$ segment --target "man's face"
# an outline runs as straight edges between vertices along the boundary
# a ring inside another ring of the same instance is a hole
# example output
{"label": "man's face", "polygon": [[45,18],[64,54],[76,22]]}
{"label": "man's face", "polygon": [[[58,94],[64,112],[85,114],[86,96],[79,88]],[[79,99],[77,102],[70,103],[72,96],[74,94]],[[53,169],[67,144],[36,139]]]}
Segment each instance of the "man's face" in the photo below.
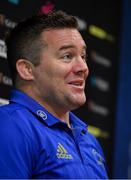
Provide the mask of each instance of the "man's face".
{"label": "man's face", "polygon": [[35,93],[36,99],[38,99],[53,109],[53,108],[67,111],[72,110],[84,104],[86,100],[84,91],[85,85],[85,81],[88,75],[88,68],[86,62],[86,47],[85,43],[80,34],[77,30],[73,29],[66,28],[64,29],[60,29],[45,31],[42,35],[43,41],[47,43],[47,47],[43,51],[41,54],[41,59],[39,65],[35,67],[34,75],[35,79]]}

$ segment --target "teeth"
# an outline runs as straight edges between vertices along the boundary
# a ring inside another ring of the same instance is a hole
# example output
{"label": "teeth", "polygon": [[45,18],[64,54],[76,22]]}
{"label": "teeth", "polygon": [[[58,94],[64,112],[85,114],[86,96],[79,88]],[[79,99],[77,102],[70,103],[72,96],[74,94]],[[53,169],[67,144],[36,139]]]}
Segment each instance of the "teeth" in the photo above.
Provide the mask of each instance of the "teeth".
{"label": "teeth", "polygon": [[73,84],[79,86],[82,84],[76,83]]}
{"label": "teeth", "polygon": [[82,86],[83,83],[77,82],[71,82],[73,83],[68,83],[75,86]]}
{"label": "teeth", "polygon": [[79,83],[70,83],[73,85],[77,86],[81,86],[83,84]]}

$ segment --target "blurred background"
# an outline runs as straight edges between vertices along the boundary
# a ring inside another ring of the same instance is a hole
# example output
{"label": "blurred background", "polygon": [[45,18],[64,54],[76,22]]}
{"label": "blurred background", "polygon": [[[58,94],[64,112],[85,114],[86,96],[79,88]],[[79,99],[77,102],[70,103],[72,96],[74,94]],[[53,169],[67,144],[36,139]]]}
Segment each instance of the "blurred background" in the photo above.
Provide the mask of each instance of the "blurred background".
{"label": "blurred background", "polygon": [[78,20],[80,31],[87,45],[87,52],[88,56],[87,63],[89,67],[90,74],[87,80],[86,90],[87,100],[86,104],[73,112],[88,124],[88,128],[91,133],[95,135],[103,148],[107,164],[109,176],[111,178],[120,178],[131,179],[131,117],[130,113],[131,109],[131,38],[131,0],[80,0],[76,1],[76,0],[31,0],[0,0],[0,105],[8,103],[9,94],[12,87],[12,81],[6,57],[6,52],[5,37],[8,31],[14,27],[20,20],[36,13],[47,13],[53,10],[63,10],[68,13],[74,15]]}

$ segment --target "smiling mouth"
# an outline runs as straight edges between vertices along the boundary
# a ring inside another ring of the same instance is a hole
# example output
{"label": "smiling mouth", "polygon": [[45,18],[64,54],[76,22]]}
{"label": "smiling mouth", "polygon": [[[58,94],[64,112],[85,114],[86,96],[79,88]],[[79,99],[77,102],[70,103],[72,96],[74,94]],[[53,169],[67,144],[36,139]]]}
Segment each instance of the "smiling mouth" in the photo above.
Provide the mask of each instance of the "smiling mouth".
{"label": "smiling mouth", "polygon": [[68,83],[71,85],[78,86],[82,86],[84,84],[82,83]]}
{"label": "smiling mouth", "polygon": [[69,82],[68,84],[73,87],[78,88],[83,90],[84,88],[84,81],[77,81],[79,82],[75,81],[71,81],[73,82]]}

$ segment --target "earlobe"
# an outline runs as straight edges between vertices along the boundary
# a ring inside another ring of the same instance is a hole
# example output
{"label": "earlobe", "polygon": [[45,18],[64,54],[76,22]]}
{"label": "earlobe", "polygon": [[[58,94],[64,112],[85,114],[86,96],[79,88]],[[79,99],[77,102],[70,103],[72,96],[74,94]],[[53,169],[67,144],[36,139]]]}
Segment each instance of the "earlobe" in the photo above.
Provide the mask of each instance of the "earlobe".
{"label": "earlobe", "polygon": [[32,70],[34,70],[31,68],[33,68],[31,63],[27,60],[23,59],[19,59],[16,63],[16,68],[18,73],[21,78],[21,79],[26,80],[33,80],[34,78]]}

